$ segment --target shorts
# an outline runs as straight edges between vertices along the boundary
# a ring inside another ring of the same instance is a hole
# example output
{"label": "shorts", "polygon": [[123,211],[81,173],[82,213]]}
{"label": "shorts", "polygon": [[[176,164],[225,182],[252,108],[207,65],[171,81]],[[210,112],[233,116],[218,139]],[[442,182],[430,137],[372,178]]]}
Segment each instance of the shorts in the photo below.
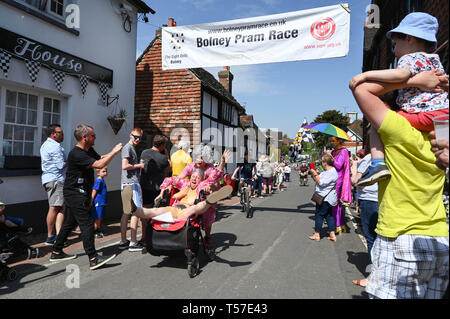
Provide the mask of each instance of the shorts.
{"label": "shorts", "polygon": [[407,119],[412,126],[420,131],[424,131],[429,132],[434,130],[434,124],[432,119],[437,116],[449,114],[449,109],[447,108],[445,109],[427,112],[412,113],[408,113],[402,110],[398,111],[396,113]]}
{"label": "shorts", "polygon": [[121,195],[122,199],[123,211],[124,214],[129,215],[137,208],[135,207],[142,207],[142,192],[141,188],[139,184],[135,183],[136,184],[128,185],[122,185],[122,190]]}
{"label": "shorts", "polygon": [[449,281],[449,241],[448,237],[435,237],[419,235],[402,235],[396,238],[388,238],[378,235],[371,250],[372,270],[366,291],[372,297],[384,299],[411,299],[415,298],[428,299],[441,299],[446,291]]}
{"label": "shorts", "polygon": [[104,218],[105,212],[105,206],[97,206],[93,207],[93,215],[94,219],[97,219]]}
{"label": "shorts", "polygon": [[184,215],[184,211],[187,207],[184,205],[181,204],[173,207],[166,207],[167,211],[171,213],[174,219],[187,219]]}
{"label": "shorts", "polygon": [[263,177],[263,184],[267,186],[272,185],[273,183],[273,176],[271,177]]}
{"label": "shorts", "polygon": [[54,181],[46,183],[43,186],[46,192],[47,192],[48,198],[49,206],[55,206],[60,207],[64,205],[64,197],[63,193],[64,183],[63,181]]}

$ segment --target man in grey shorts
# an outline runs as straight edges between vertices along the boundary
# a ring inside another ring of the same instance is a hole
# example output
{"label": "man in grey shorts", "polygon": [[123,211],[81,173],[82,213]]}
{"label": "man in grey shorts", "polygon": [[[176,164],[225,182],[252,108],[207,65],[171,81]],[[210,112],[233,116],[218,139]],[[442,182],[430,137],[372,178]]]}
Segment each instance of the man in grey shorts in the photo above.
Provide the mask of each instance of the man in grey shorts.
{"label": "man in grey shorts", "polygon": [[49,208],[47,216],[47,222],[48,234],[45,243],[47,245],[53,245],[64,221],[64,213],[65,209],[64,202],[63,189],[66,172],[67,160],[67,156],[61,144],[64,139],[63,131],[60,125],[56,124],[53,124],[47,127],[47,139],[42,145],[40,149],[42,176],[42,184],[48,196]]}

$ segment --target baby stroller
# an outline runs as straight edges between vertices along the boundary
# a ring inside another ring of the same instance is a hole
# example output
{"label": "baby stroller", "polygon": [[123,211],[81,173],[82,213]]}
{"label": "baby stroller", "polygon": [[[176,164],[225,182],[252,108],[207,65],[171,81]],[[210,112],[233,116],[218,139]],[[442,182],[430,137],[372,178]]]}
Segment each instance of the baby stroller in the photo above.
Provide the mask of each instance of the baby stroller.
{"label": "baby stroller", "polygon": [[[198,256],[201,243],[203,246],[204,252],[209,261],[213,261],[215,257],[214,250],[207,247],[204,240],[201,230],[201,218],[189,218],[186,220],[177,220],[173,223],[168,223],[159,221],[151,220],[147,228],[146,237],[147,250],[151,255],[158,256],[171,256],[183,251],[187,259],[187,269],[189,277],[193,278],[199,273],[200,267]],[[162,203],[168,203],[170,199],[170,194],[165,191],[163,200],[159,202],[159,207],[163,207]],[[207,198],[201,190],[196,203]]]}
{"label": "baby stroller", "polygon": [[21,227],[13,228],[8,227],[2,223],[0,223],[0,283],[3,283],[7,281],[14,281],[17,277],[17,273],[15,269],[9,268],[6,264],[6,260],[10,257],[10,253],[21,255],[26,252],[28,259],[37,258],[39,253],[38,248],[33,248],[26,244],[19,237],[21,233],[26,235],[31,233],[31,229],[25,229]]}
{"label": "baby stroller", "polygon": [[12,253],[18,255],[22,255],[26,254],[27,259],[37,258],[39,254],[39,249],[31,247],[19,237],[24,236],[30,235],[32,231],[31,227],[27,228],[19,227],[10,228],[0,222],[0,253]]}

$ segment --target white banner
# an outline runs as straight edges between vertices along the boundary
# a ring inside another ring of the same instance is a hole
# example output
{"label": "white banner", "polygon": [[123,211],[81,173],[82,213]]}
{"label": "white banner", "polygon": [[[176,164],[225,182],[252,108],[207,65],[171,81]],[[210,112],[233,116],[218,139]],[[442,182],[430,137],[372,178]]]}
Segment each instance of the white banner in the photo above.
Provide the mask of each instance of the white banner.
{"label": "white banner", "polygon": [[204,67],[210,67],[253,64],[305,60],[329,58],[347,56],[349,48],[350,22],[350,15],[347,4],[331,6],[273,15],[205,24],[173,27],[163,27],[162,32],[162,70]]}

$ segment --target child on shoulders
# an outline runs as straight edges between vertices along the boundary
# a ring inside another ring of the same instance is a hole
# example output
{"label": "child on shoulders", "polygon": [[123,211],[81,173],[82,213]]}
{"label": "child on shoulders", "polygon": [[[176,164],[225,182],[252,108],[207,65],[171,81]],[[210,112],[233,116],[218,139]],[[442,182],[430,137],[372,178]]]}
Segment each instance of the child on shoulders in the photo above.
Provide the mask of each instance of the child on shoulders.
{"label": "child on shoulders", "polygon": [[[386,83],[402,83],[420,72],[434,70],[445,72],[442,64],[438,55],[428,53],[435,50],[437,42],[436,36],[439,25],[436,18],[426,13],[420,12],[415,12],[407,15],[400,23],[398,27],[388,32],[386,36],[392,41],[395,56],[399,59],[397,69],[379,70],[369,71],[355,76],[350,83],[350,87],[353,91],[359,84],[368,81],[374,81]],[[449,114],[448,92],[426,92],[414,87],[398,90],[397,104],[401,109],[398,113],[407,119],[413,127],[419,130],[428,132],[434,130],[433,118],[440,115]],[[372,147],[371,151],[372,159],[369,169],[364,173],[356,186],[368,186],[390,177],[390,173],[384,161],[384,146],[376,131],[371,129],[370,135]]]}

